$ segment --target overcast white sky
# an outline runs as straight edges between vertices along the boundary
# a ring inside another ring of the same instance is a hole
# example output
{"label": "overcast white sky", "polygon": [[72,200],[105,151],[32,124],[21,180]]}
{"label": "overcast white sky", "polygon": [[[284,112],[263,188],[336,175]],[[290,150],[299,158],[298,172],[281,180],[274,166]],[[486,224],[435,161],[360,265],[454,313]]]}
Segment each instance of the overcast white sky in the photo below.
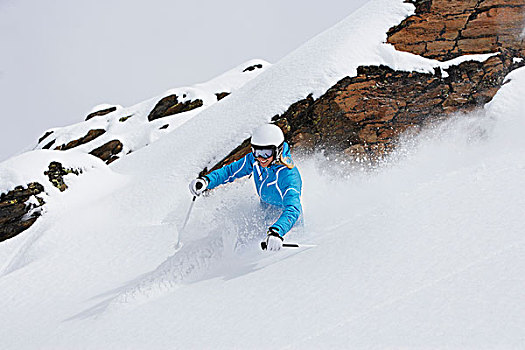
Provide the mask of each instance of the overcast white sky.
{"label": "overcast white sky", "polygon": [[369,0],[324,0],[320,1],[300,0],[203,0],[199,1],[161,0],[138,1],[134,0],[0,0],[0,161],[12,156],[29,146],[33,146],[46,129],[81,122],[94,105],[108,103],[129,106],[160,94],[167,89],[206,81],[252,58],[262,58],[273,64],[309,39],[340,21]]}

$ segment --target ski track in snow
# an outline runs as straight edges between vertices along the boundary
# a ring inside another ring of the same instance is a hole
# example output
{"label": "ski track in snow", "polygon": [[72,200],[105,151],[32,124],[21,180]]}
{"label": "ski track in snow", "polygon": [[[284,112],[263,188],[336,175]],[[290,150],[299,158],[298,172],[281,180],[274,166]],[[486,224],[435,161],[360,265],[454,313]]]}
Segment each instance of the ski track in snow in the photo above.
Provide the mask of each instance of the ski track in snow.
{"label": "ski track in snow", "polygon": [[138,282],[121,292],[113,298],[110,304],[110,308],[145,302],[152,298],[159,297],[180,286],[184,283],[189,283],[197,281],[201,278],[208,272],[212,265],[221,260],[224,247],[221,237],[209,240],[193,242],[183,246],[180,250],[170,257],[156,269],[142,277]]}
{"label": "ski track in snow", "polygon": [[[110,297],[101,302],[94,307],[71,318],[99,316],[105,312],[135,306],[163,296],[184,285],[198,282],[204,279],[217,278],[229,278],[254,271],[303,251],[308,248],[286,250],[276,253],[261,252],[260,241],[264,239],[267,227],[280,215],[279,211],[263,211],[259,205],[259,199],[253,192],[251,179],[244,179],[226,187],[211,195],[199,198],[190,218],[188,228],[181,239],[182,247],[176,251],[154,270],[143,275],[121,287],[107,293]],[[303,243],[310,237],[302,227],[296,227],[289,232],[286,238],[288,242],[298,239]],[[184,206],[180,206],[178,216],[172,212],[163,220],[166,225],[172,219],[182,223],[181,217],[186,211]],[[207,209],[203,210],[204,203]]]}
{"label": "ski track in snow", "polygon": [[152,272],[147,273],[121,287],[100,296],[106,299],[94,306],[68,319],[69,320],[92,318],[97,318],[108,312],[113,312],[143,304],[164,296],[178,288],[207,279],[216,278],[229,279],[250,273],[282,260],[300,253],[313,247],[307,246],[296,249],[284,249],[279,252],[262,252],[259,247],[260,239],[247,240],[243,239],[232,241],[231,237],[226,239],[230,243],[224,244],[224,237],[212,237],[188,243],[183,246]]}

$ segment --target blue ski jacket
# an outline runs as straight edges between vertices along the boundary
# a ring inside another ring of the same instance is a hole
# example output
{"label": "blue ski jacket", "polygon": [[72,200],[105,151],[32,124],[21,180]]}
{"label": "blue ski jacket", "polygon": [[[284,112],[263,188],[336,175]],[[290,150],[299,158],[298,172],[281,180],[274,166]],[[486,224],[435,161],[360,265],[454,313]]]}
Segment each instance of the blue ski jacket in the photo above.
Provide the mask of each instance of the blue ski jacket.
{"label": "blue ski jacket", "polygon": [[236,179],[253,174],[253,177],[257,192],[263,202],[284,209],[278,220],[270,227],[274,227],[282,237],[293,227],[302,213],[301,199],[302,183],[301,177],[298,169],[294,166],[290,156],[289,145],[285,142],[283,146],[282,157],[293,167],[291,168],[279,163],[274,163],[265,168],[261,167],[251,152],[239,160],[214,171],[205,176],[208,181],[207,189],[212,189],[222,184],[232,182]]}

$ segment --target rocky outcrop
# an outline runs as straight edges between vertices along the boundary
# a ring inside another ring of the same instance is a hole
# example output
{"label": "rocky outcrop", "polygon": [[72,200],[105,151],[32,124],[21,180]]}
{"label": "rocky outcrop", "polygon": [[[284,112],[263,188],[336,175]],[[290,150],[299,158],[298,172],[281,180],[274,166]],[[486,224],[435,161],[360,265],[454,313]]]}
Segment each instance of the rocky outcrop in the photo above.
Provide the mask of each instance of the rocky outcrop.
{"label": "rocky outcrop", "polygon": [[[0,195],[0,242],[6,240],[15,236],[27,229],[34,223],[41,214],[39,209],[44,203],[43,199],[37,196],[44,192],[44,187],[40,184],[35,182],[27,185],[27,187],[19,186],[9,192]],[[32,198],[35,200],[30,200]]]}
{"label": "rocky outcrop", "polygon": [[120,158],[116,155],[121,152],[123,148],[123,143],[118,140],[112,140],[97,148],[90,152],[89,154],[96,156],[104,161],[108,164]]}
{"label": "rocky outcrop", "polygon": [[[27,185],[27,187],[19,186],[4,194],[0,194],[0,242],[16,236],[33,225],[37,218],[41,216],[43,207],[45,203],[41,195],[44,195],[44,186],[36,182]],[[68,188],[64,181],[64,176],[71,174],[80,175],[83,171],[76,169],[65,169],[60,162],[50,162],[48,169],[44,173],[48,178],[52,185],[59,189],[62,192]]]}
{"label": "rocky outcrop", "polygon": [[397,50],[406,51],[429,58],[441,60],[448,60],[465,54],[477,54],[502,51],[513,51],[515,55],[525,56],[525,43],[522,31],[525,23],[525,0],[412,0],[416,8],[416,14],[407,18],[399,25],[391,29],[388,33],[388,42],[394,45]]}
{"label": "rocky outcrop", "polygon": [[57,188],[62,192],[66,190],[68,187],[64,182],[63,177],[69,174],[74,174],[78,176],[82,173],[81,170],[71,169],[67,169],[63,167],[61,163],[57,162],[51,162],[48,168],[48,170],[44,172],[44,175],[48,176],[49,181]]}
{"label": "rocky outcrop", "polygon": [[102,116],[110,113],[117,110],[117,107],[111,107],[106,109],[105,109],[91,113],[86,117],[86,121],[93,118],[97,116]]}
{"label": "rocky outcrop", "polygon": [[189,111],[202,106],[204,102],[200,99],[184,101],[179,103],[177,95],[173,94],[164,98],[159,101],[151,112],[148,116],[148,120],[151,121],[168,116]]}
{"label": "rocky outcrop", "polygon": [[93,129],[95,130],[90,130],[86,135],[76,140],[70,141],[69,143],[56,147],[55,150],[66,150],[74,148],[92,141],[102,135],[107,131],[103,129]]}
{"label": "rocky outcrop", "polygon": [[273,121],[283,129],[291,145],[306,151],[311,151],[322,148],[329,152],[342,153],[346,155],[354,155],[361,159],[376,159],[394,147],[398,136],[408,130],[416,131],[426,124],[445,118],[453,113],[470,111],[490,101],[504,82],[505,77],[508,73],[522,64],[514,63],[512,55],[500,54],[482,62],[469,61],[447,69],[448,76],[444,78],[439,70],[434,74],[395,71],[387,67],[381,66],[359,67],[357,76],[344,78],[315,101],[310,97],[293,105],[282,115],[274,117]]}
{"label": "rocky outcrop", "polygon": [[[103,160],[108,164],[120,158],[116,155],[122,151],[123,145],[121,141],[117,140],[112,140],[92,150],[89,154],[93,155]],[[72,141],[65,145],[60,146],[55,148],[57,150],[66,150],[74,148],[92,141],[105,133],[106,131],[102,129],[94,129],[96,130],[91,130],[83,137],[77,140]],[[126,120],[122,120],[123,122]]]}

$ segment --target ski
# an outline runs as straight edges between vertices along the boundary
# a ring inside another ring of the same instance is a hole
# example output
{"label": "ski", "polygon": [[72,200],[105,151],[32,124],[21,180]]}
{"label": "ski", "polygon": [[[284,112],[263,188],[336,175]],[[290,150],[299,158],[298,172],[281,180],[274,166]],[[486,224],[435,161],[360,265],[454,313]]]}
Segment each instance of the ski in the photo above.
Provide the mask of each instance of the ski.
{"label": "ski", "polygon": [[[309,247],[313,247],[316,245],[300,245],[296,243],[283,243],[282,247],[285,248],[292,248]],[[261,248],[262,250],[266,250],[267,248],[267,243],[264,241],[262,241],[261,244]]]}

